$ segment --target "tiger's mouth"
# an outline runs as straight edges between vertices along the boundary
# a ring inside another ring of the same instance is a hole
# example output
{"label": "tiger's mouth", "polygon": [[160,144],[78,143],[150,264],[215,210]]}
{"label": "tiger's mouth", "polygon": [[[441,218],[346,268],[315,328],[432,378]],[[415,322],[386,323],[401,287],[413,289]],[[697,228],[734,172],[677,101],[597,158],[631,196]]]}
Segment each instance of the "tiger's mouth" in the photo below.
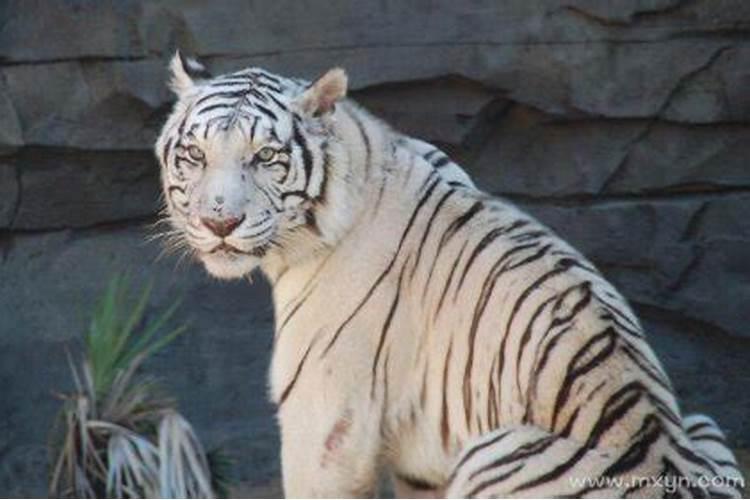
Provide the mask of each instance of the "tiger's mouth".
{"label": "tiger's mouth", "polygon": [[206,253],[213,254],[220,254],[224,253],[229,254],[239,254],[246,253],[239,249],[223,241],[217,245],[211,250]]}
{"label": "tiger's mouth", "polygon": [[209,274],[221,279],[233,279],[240,278],[247,275],[260,265],[262,258],[266,253],[266,246],[259,246],[246,250],[238,248],[236,246],[226,243],[220,243],[209,250],[198,252],[198,259],[202,262]]}
{"label": "tiger's mouth", "polygon": [[270,245],[268,244],[261,244],[247,251],[242,250],[228,243],[223,241],[206,253],[212,255],[230,258],[245,255],[261,258],[265,255]]}

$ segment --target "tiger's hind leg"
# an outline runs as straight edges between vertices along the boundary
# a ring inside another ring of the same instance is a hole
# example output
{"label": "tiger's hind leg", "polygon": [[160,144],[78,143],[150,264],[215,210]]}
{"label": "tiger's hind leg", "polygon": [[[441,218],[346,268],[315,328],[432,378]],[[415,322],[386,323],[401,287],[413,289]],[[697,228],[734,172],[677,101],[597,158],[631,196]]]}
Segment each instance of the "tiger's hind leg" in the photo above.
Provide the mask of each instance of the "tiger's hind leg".
{"label": "tiger's hind leg", "polygon": [[[503,427],[484,435],[467,447],[460,457],[449,480],[446,496],[450,498],[547,497],[583,497],[588,495],[598,497],[623,497],[633,485],[609,481],[596,482],[597,478],[612,471],[611,467],[625,450],[616,453],[586,448],[576,441],[558,436],[533,426]],[[628,471],[629,473],[646,475],[657,467],[647,459]],[[644,484],[637,492],[637,496],[656,496],[662,494],[658,489]]]}
{"label": "tiger's hind leg", "polygon": [[744,480],[734,456],[726,441],[725,437],[714,420],[707,416],[695,414],[684,417],[683,426],[694,447],[695,452],[707,460],[715,472],[714,478],[708,477],[706,487],[710,497],[740,497],[744,488]]}

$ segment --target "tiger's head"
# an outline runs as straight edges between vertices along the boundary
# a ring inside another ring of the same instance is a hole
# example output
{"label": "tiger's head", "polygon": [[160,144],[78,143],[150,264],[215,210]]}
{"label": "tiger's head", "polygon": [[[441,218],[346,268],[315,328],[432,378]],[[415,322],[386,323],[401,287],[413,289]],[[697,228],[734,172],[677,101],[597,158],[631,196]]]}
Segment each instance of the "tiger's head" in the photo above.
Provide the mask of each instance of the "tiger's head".
{"label": "tiger's head", "polygon": [[286,259],[298,258],[336,240],[348,223],[345,205],[346,175],[343,171],[341,146],[334,130],[336,102],[346,96],[347,76],[342,69],[332,69],[312,84],[299,80],[285,78],[254,68],[214,77],[199,63],[177,53],[171,61],[171,86],[178,99],[156,143],[168,218],[177,234],[203,263],[210,274],[226,279],[244,276],[272,255],[283,254]]}

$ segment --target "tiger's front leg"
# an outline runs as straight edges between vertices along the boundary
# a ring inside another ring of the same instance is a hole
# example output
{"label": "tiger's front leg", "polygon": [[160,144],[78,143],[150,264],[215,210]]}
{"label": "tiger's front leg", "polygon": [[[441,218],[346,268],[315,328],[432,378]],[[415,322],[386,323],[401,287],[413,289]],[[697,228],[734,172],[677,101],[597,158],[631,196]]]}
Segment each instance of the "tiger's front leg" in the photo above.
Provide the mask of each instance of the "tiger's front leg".
{"label": "tiger's front leg", "polygon": [[284,494],[288,498],[311,497],[373,497],[376,492],[378,459],[380,455],[381,440],[380,435],[381,411],[373,407],[368,398],[360,398],[355,394],[340,392],[339,384],[322,382],[318,376],[310,379],[299,380],[294,390],[280,405],[278,415],[280,423],[282,448],[281,453]]}

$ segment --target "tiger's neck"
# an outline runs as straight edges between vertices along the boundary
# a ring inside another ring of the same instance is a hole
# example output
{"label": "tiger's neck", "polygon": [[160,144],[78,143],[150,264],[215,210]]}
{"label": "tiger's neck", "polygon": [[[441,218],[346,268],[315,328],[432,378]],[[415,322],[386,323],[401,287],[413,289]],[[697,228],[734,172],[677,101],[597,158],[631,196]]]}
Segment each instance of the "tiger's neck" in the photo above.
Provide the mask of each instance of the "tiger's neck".
{"label": "tiger's neck", "polygon": [[387,126],[351,101],[340,102],[331,124],[332,131],[330,149],[332,164],[326,173],[326,198],[320,201],[315,208],[315,217],[318,227],[317,233],[300,232],[294,242],[283,249],[269,253],[262,265],[262,270],[271,283],[275,284],[282,275],[292,268],[306,267],[324,259],[339,246],[340,242],[349,235],[354,227],[359,227],[368,209],[382,196],[385,184],[392,173],[388,171],[397,149],[394,132]]}
{"label": "tiger's neck", "polygon": [[286,255],[269,256],[262,268],[272,285],[277,318],[282,317],[281,311],[288,307],[310,290],[314,282],[326,274],[330,280],[336,273],[334,267],[339,268],[342,254],[346,254],[349,261],[354,254],[370,262],[378,262],[377,256],[363,257],[363,253],[379,253],[385,256],[393,252],[398,243],[399,231],[409,214],[408,207],[412,206],[428,179],[437,175],[431,165],[404,144],[399,135],[382,122],[351,102],[339,104],[333,131],[342,145],[336,159],[336,170],[341,173],[330,181],[330,192],[340,198],[325,208],[339,213],[318,213],[320,219],[341,216],[341,211],[346,211],[348,216],[347,226],[332,244],[320,245],[304,259],[289,259]]}

